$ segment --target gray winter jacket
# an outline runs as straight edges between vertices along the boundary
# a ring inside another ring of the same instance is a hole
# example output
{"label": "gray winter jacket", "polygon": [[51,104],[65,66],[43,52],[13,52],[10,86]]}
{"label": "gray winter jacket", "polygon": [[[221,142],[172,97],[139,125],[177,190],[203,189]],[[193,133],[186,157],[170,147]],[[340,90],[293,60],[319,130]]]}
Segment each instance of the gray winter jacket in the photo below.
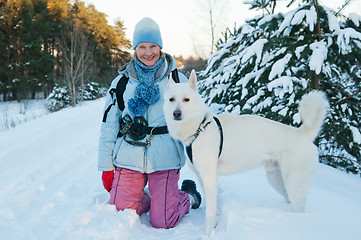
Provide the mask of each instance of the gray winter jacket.
{"label": "gray winter jacket", "polygon": [[[119,75],[112,81],[110,89],[114,89],[123,75],[129,77],[123,96],[125,107],[124,111],[120,111],[116,101],[116,96],[109,91],[106,97],[105,109],[109,109],[108,110],[101,126],[101,134],[99,140],[98,171],[105,171],[113,170],[116,166],[147,173],[164,170],[174,169],[178,169],[184,166],[185,162],[185,158],[183,145],[178,141],[173,140],[169,134],[164,134],[154,135],[150,142],[151,147],[135,146],[125,142],[123,137],[117,138],[120,126],[119,120],[127,114],[129,114],[127,103],[130,98],[134,97],[134,91],[139,81],[138,81],[134,66],[134,59],[127,64],[123,66],[119,69]],[[145,117],[150,127],[157,127],[166,126],[163,110],[163,98],[164,90],[168,82],[169,76],[172,70],[176,68],[175,60],[169,55],[165,53],[165,60],[163,64],[156,73],[155,82],[159,87],[161,96],[159,101],[154,104],[149,105]],[[183,74],[179,73],[179,78],[180,82],[184,82],[188,80]],[[150,135],[146,135],[148,136],[140,142],[146,142]]]}

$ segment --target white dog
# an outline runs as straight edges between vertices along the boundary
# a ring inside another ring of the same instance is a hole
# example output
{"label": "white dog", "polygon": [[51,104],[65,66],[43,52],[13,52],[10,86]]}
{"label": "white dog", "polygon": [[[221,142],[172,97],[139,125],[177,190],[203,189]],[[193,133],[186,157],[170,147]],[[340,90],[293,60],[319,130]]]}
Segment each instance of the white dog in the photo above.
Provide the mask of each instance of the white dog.
{"label": "white dog", "polygon": [[314,91],[302,97],[299,110],[303,124],[300,128],[296,128],[254,115],[234,115],[227,113],[223,113],[217,116],[221,124],[219,127],[198,93],[196,73],[193,69],[188,83],[175,83],[171,78],[166,88],[164,96],[165,100],[163,108],[170,135],[175,139],[179,140],[186,146],[191,146],[192,150],[191,157],[201,180],[206,199],[206,221],[205,234],[209,235],[216,225],[217,174],[230,174],[255,168],[261,166],[265,166],[268,181],[272,187],[284,197],[286,201],[291,203],[295,212],[301,212],[305,210],[306,197],[318,160],[318,149],[312,142],[317,136],[322,125],[329,106],[324,94],[319,91]]}

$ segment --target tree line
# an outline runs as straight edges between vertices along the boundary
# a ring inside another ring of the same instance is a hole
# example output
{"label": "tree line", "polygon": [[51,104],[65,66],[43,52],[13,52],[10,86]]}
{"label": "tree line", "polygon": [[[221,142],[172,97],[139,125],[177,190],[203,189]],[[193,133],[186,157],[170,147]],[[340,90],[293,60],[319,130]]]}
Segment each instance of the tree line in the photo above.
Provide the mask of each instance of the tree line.
{"label": "tree line", "polygon": [[56,84],[66,86],[72,98],[72,105],[76,105],[78,93],[83,91],[85,82],[93,82],[104,83],[113,78],[118,68],[130,59],[129,49],[131,48],[131,43],[125,36],[125,29],[123,23],[120,19],[116,20],[114,26],[108,24],[105,14],[97,11],[93,5],[86,5],[81,1],[57,0],[0,0],[0,93],[5,101],[10,100],[20,100],[26,98],[34,98],[36,93],[42,92],[46,98]]}

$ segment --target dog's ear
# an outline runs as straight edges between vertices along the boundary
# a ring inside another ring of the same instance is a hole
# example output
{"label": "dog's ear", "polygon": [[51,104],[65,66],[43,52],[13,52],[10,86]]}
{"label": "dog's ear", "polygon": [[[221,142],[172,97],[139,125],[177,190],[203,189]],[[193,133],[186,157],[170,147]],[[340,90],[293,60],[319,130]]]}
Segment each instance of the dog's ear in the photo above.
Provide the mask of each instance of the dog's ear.
{"label": "dog's ear", "polygon": [[188,82],[192,89],[195,89],[193,90],[198,91],[197,84],[197,78],[195,70],[193,69],[191,72],[190,77],[188,81]]}

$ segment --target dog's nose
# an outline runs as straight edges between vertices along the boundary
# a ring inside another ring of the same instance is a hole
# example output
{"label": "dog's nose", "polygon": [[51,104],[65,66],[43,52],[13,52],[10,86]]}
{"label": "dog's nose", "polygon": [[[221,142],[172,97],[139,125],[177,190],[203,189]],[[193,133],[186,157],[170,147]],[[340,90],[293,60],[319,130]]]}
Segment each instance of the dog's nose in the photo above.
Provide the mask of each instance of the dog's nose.
{"label": "dog's nose", "polygon": [[179,110],[175,110],[173,113],[174,119],[176,120],[180,120],[181,118],[182,112]]}

